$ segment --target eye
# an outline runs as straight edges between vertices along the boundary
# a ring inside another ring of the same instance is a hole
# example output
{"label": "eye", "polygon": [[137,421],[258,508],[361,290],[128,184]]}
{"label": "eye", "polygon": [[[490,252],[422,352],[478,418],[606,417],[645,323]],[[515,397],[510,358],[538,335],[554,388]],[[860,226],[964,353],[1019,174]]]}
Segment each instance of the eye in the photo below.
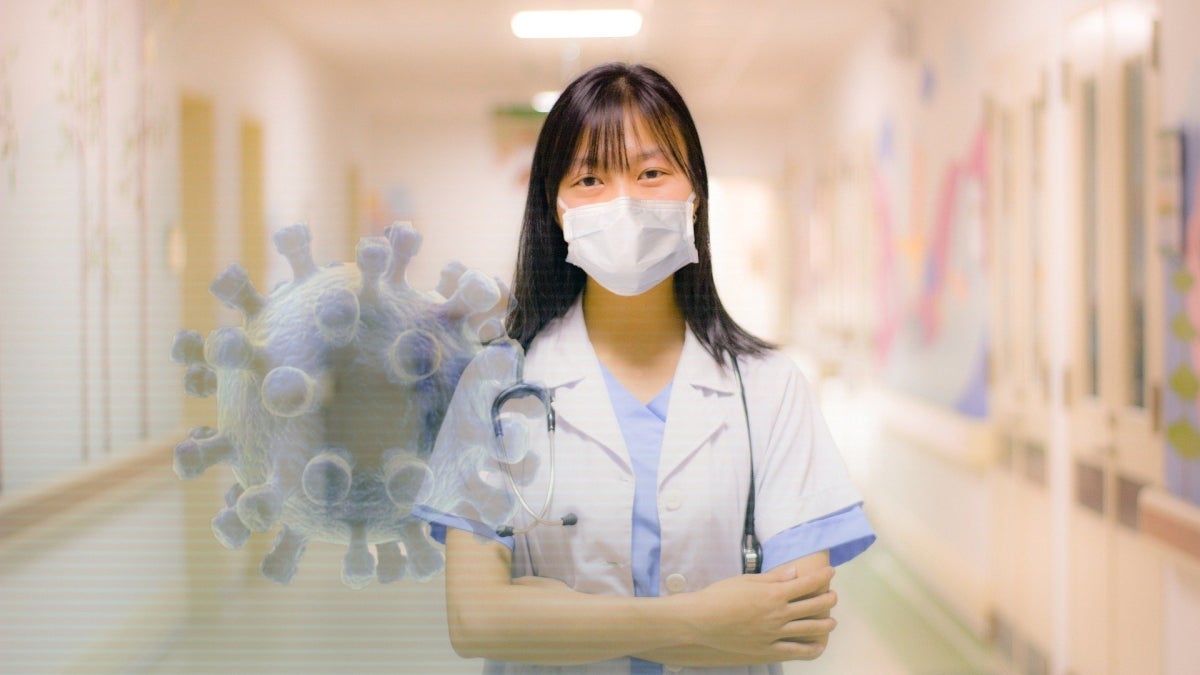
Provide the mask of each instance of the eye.
{"label": "eye", "polygon": [[655,168],[645,170],[641,173],[640,178],[646,180],[651,180],[651,181],[665,177],[667,174],[666,170]]}
{"label": "eye", "polygon": [[593,175],[584,175],[575,181],[574,185],[581,187],[593,187],[601,185],[599,178]]}

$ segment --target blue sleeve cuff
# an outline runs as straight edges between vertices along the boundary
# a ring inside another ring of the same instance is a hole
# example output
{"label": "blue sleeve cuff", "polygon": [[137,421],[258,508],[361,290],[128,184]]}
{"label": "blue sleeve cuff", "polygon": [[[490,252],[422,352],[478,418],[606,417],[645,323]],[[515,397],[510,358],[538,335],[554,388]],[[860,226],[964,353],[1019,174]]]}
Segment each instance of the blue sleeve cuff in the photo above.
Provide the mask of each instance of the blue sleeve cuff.
{"label": "blue sleeve cuff", "polygon": [[825,550],[829,551],[831,565],[836,566],[849,561],[867,549],[877,539],[874,531],[867,519],[861,505],[857,504],[818,519],[792,527],[774,536],[763,545],[763,570],[767,571],[781,564]]}
{"label": "blue sleeve cuff", "polygon": [[422,505],[415,505],[411,515],[430,523],[430,537],[444,546],[446,538],[446,529],[449,527],[474,533],[478,536],[503,544],[511,551],[514,549],[514,540],[512,536],[502,537],[494,530],[479,522],[435,510]]}

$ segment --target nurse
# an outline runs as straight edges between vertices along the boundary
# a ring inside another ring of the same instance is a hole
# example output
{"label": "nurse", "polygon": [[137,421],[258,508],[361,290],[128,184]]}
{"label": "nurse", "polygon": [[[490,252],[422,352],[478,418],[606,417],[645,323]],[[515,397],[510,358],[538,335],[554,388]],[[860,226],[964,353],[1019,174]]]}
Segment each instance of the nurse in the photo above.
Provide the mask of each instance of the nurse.
{"label": "nurse", "polygon": [[[566,88],[545,120],[533,159],[507,332],[526,349],[525,377],[550,389],[557,415],[556,474],[548,518],[572,514],[566,526],[516,526],[512,537],[446,518],[446,585],[451,641],[460,656],[487,658],[487,672],[656,673],[711,667],[727,673],[779,673],[778,662],[819,657],[833,628],[832,568],[865,550],[875,538],[809,386],[788,358],[734,323],[715,291],[709,249],[707,173],[697,131],[680,93],[660,74],[642,66],[609,63],[585,73]],[[762,574],[743,574],[743,533],[753,482],[753,525],[763,551]],[[536,503],[546,493],[545,461],[523,490]]]}

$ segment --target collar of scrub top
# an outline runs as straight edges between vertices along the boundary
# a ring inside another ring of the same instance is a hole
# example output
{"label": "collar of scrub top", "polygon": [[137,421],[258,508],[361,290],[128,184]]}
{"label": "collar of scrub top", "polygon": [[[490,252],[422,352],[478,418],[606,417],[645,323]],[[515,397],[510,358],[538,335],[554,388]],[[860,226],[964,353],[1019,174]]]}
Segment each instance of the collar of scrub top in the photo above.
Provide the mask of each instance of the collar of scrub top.
{"label": "collar of scrub top", "polygon": [[[597,401],[608,401],[608,394],[598,359],[587,336],[580,297],[564,316],[548,325],[530,347],[526,360],[527,379],[541,382],[552,391],[558,427],[568,425],[574,430],[595,440],[632,474],[632,465],[612,405],[597,405]],[[671,408],[689,411],[687,415],[668,416],[660,461],[659,482],[665,480],[724,423],[743,425],[741,404],[735,400],[738,394],[738,383],[732,372],[714,361],[691,332],[687,330],[671,396]]]}

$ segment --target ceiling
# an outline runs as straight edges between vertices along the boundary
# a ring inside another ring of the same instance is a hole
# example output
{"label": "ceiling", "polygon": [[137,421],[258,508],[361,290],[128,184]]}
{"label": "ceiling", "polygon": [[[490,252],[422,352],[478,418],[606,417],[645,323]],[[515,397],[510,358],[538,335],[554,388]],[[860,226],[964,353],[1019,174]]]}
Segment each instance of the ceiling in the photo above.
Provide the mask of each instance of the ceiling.
{"label": "ceiling", "polygon": [[[804,92],[837,62],[865,29],[885,16],[885,0],[597,0],[590,2],[552,0],[255,0],[265,15],[354,81],[369,106],[384,114],[442,114],[524,104],[537,91],[558,88],[583,69],[608,60],[642,61],[659,69],[677,84],[698,116],[740,112],[762,117],[783,118],[804,102]],[[644,18],[642,33],[629,39],[521,40],[512,35],[509,25],[512,15],[522,9],[630,8],[640,9]]]}

